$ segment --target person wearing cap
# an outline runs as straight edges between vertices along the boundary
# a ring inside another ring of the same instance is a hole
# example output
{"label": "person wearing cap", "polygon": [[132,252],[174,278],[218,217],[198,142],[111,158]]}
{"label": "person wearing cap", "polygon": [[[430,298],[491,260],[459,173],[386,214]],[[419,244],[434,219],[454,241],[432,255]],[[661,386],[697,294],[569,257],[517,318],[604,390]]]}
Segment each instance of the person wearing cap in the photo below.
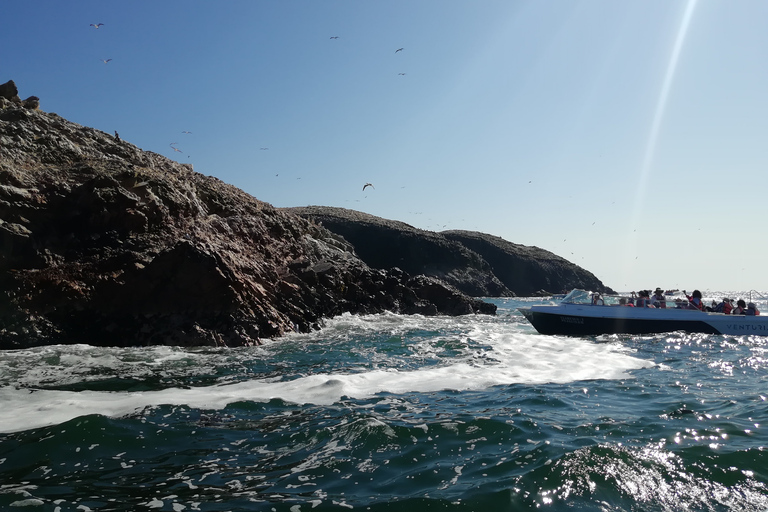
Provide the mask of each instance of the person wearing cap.
{"label": "person wearing cap", "polygon": [[660,308],[666,308],[666,299],[663,290],[657,287],[652,298],[652,302],[655,307]]}
{"label": "person wearing cap", "polygon": [[745,315],[752,316],[760,315],[759,311],[754,303],[751,302],[747,304],[747,310],[745,311]]}

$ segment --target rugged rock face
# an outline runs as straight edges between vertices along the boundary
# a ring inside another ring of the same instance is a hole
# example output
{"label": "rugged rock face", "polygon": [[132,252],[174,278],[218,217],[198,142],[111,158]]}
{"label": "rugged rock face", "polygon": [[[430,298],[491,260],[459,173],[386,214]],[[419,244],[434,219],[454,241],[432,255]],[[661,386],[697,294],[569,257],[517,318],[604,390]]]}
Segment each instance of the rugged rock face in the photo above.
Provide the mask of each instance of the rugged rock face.
{"label": "rugged rock face", "polygon": [[402,268],[408,272],[428,275],[444,280],[467,294],[474,296],[532,296],[549,294],[578,287],[604,292],[612,291],[591,273],[550,252],[538,248],[514,244],[492,235],[466,231],[447,231],[438,233],[416,229],[409,225],[342,208],[313,206],[286,209],[323,225],[350,242],[359,256],[370,266],[381,269],[396,267]]}
{"label": "rugged rock face", "polygon": [[461,244],[481,255],[488,263],[499,280],[521,296],[534,296],[569,291],[575,287],[607,293],[615,293],[590,272],[548,251],[535,247],[511,243],[501,238],[487,234],[469,231],[453,230],[440,233],[445,237]]}
{"label": "rugged rock face", "polygon": [[513,292],[496,277],[488,264],[480,255],[464,246],[437,233],[421,230],[401,222],[393,221],[356,211],[331,207],[312,206],[285,209],[322,225],[351,243],[362,260],[372,267],[380,269],[399,268],[411,274],[423,274],[441,279],[472,296],[514,296]]}
{"label": "rugged rock face", "polygon": [[305,331],[318,327],[322,319],[345,313],[373,313],[387,310],[402,313],[440,314],[495,313],[495,306],[467,296],[437,279],[396,270],[373,269],[356,256],[348,242],[309,220],[278,210],[232,186],[112,136],[37,109],[37,98],[23,104],[13,83],[0,86],[0,349],[59,343],[80,343],[121,346],[155,344],[244,346],[294,330]]}

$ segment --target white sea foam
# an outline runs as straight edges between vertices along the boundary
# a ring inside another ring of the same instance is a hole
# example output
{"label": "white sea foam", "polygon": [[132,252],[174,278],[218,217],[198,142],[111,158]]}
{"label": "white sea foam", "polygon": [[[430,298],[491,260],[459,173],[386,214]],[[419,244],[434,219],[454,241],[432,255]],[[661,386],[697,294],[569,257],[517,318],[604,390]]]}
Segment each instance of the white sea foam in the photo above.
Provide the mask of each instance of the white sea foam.
{"label": "white sea foam", "polygon": [[[431,328],[446,327],[446,322],[451,323],[451,329],[465,330],[463,336],[482,342],[486,348],[483,355],[452,361],[448,364],[407,371],[392,368],[353,372],[321,373],[276,381],[272,379],[257,379],[231,384],[223,384],[185,389],[174,388],[143,392],[121,392],[33,390],[8,386],[0,388],[0,401],[4,406],[4,413],[0,418],[0,432],[11,432],[58,424],[83,415],[98,414],[114,417],[130,414],[145,407],[167,404],[182,405],[204,409],[220,409],[236,401],[266,401],[276,398],[299,404],[331,404],[345,397],[365,400],[383,392],[394,394],[429,392],[444,390],[481,390],[491,386],[515,384],[562,383],[585,380],[626,378],[631,370],[652,366],[650,362],[633,357],[628,350],[617,344],[594,343],[589,340],[526,334],[515,325],[468,319],[442,319],[443,325],[425,326]],[[417,319],[402,317],[394,324],[392,318],[356,318],[344,318],[328,327],[329,331],[339,330],[350,331],[350,321],[367,328],[386,330],[390,328],[407,330],[409,324]],[[172,359],[179,355],[164,352],[155,355]],[[86,349],[84,357],[92,360],[93,354]],[[81,368],[80,362],[69,362],[76,368]],[[76,358],[74,351],[66,357]],[[427,324],[441,320],[431,319]]]}

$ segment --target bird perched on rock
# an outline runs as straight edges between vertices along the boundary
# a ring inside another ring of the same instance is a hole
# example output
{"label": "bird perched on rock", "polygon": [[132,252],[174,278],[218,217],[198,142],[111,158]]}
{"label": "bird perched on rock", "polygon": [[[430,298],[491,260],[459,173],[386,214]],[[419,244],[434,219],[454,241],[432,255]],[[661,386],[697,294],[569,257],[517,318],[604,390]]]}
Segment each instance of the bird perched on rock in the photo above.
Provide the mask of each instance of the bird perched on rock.
{"label": "bird perched on rock", "polygon": [[31,96],[22,101],[22,106],[25,108],[34,110],[39,108],[40,102],[39,103],[39,98],[35,96]]}
{"label": "bird perched on rock", "polygon": [[368,187],[374,188],[375,190],[375,187],[370,183],[366,183],[363,187],[362,189],[363,191]]}
{"label": "bird perched on rock", "polygon": [[98,29],[105,24],[101,23],[98,23],[96,24],[89,24],[96,29]]}

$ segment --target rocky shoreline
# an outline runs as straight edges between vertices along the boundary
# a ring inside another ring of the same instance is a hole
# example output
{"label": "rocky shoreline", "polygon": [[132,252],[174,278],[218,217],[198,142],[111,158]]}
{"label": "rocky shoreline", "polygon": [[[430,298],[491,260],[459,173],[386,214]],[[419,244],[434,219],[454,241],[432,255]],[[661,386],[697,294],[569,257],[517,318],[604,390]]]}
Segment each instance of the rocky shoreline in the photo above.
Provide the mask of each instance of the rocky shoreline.
{"label": "rocky shoreline", "polygon": [[[448,233],[436,237],[457,259],[452,271],[440,263],[434,272],[402,255],[401,264],[371,265],[358,239],[337,233],[325,221],[303,212],[277,209],[230,185],[106,133],[40,110],[37,97],[20,100],[14,83],[0,85],[0,343],[0,349],[72,343],[112,346],[170,345],[245,346],[295,331],[306,332],[320,327],[324,319],[345,313],[362,314],[385,312],[431,315],[495,314],[495,306],[476,298],[515,291],[484,258]],[[422,231],[416,238],[433,239]],[[434,253],[436,263],[445,259]]]}

